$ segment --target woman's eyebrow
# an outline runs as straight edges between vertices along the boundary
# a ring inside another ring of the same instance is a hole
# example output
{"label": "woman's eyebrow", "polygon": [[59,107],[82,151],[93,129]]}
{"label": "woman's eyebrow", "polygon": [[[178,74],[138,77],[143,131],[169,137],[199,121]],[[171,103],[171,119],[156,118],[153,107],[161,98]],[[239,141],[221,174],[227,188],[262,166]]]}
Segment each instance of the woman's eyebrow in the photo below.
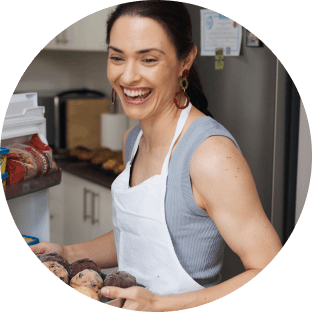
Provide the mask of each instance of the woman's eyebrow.
{"label": "woman's eyebrow", "polygon": [[[158,49],[154,48],[149,48],[151,49],[147,49],[136,51],[137,54],[142,54],[150,52],[155,50],[156,51],[157,51],[165,55],[166,54],[162,51]],[[124,53],[123,51],[115,47],[111,46],[109,46],[108,49],[111,49],[119,53]]]}
{"label": "woman's eyebrow", "polygon": [[158,49],[154,48],[149,48],[151,49],[146,49],[135,52],[138,54],[142,54],[147,53],[153,51],[157,51],[165,55],[166,54],[162,51]]}

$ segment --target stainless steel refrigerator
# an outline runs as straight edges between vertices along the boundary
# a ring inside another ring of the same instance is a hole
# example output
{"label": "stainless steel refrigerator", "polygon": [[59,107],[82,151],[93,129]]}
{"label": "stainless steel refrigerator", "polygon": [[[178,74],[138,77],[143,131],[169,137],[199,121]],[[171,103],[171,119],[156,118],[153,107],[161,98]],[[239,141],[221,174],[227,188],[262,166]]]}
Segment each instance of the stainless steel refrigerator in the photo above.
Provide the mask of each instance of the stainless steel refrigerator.
{"label": "stainless steel refrigerator", "polygon": [[[215,58],[211,56],[200,56],[200,7],[189,4],[186,4],[191,16],[193,28],[193,38],[199,52],[195,62],[198,69],[209,104],[209,109],[215,119],[228,129],[237,141],[245,158],[249,165],[266,215],[270,219],[282,242],[285,243],[294,228],[298,142],[299,115],[300,103],[299,95],[291,79],[283,66],[269,48],[264,43],[262,47],[246,47],[246,36],[247,30],[243,28],[241,49],[240,56],[228,56],[224,58],[224,67],[221,71],[215,69]],[[245,270],[238,256],[226,245],[222,277],[223,281],[228,279]]]}

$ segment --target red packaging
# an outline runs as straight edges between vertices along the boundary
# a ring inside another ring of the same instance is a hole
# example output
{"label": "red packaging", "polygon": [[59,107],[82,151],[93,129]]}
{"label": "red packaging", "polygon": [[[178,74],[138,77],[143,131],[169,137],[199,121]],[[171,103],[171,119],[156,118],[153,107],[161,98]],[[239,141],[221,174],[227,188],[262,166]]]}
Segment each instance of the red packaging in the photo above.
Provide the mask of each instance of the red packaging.
{"label": "red packaging", "polygon": [[60,170],[57,165],[54,159],[53,160],[52,150],[49,146],[43,143],[37,134],[32,136],[30,141],[24,144],[16,143],[6,147],[10,148],[9,149],[9,153],[7,155],[7,172],[9,172],[9,176],[7,180],[7,185],[11,184],[28,179]]}

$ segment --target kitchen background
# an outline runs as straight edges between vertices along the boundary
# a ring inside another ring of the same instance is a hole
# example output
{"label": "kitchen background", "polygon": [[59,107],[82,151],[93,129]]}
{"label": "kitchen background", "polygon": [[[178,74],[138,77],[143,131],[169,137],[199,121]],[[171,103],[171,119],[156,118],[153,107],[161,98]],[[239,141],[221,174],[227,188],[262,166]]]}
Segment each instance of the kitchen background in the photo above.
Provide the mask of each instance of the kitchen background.
{"label": "kitchen background", "polygon": [[[282,65],[265,45],[259,48],[246,47],[246,29],[243,29],[243,37],[240,57],[225,57],[225,68],[219,72],[214,69],[214,57],[198,56],[196,60],[208,100],[210,109],[216,120],[225,126],[235,137],[252,171],[264,209],[284,244],[298,219],[306,197],[310,179],[311,153],[311,140],[308,122],[303,105],[290,78]],[[107,55],[105,43],[105,20],[109,9],[91,15],[71,26],[53,40],[38,54],[22,76],[14,93],[37,92],[39,100],[45,97],[53,97],[63,91],[86,88],[101,91],[110,99],[111,87],[106,76]],[[69,244],[88,240],[111,230],[111,200],[109,188],[110,178],[92,174],[78,163],[74,164],[63,161],[59,165],[62,169],[62,183],[49,189],[50,241],[62,244]],[[240,260],[227,248],[222,276],[225,281],[243,270]],[[200,7],[187,4],[192,18],[195,44],[200,48]],[[11,212],[18,226],[22,227],[22,218],[9,202]],[[136,122],[127,120],[126,126]]]}

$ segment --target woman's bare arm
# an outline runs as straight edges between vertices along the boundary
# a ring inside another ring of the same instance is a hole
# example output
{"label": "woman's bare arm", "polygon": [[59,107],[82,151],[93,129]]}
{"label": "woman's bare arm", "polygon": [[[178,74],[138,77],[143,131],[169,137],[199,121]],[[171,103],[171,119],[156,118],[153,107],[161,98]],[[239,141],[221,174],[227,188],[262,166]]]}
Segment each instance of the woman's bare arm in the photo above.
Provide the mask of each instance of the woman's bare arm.
{"label": "woman's bare arm", "polygon": [[73,262],[79,259],[88,258],[96,262],[102,268],[112,268],[118,266],[117,260],[117,256],[113,230],[111,232],[89,241],[72,245],[64,246],[64,251],[63,255],[69,262]]}

